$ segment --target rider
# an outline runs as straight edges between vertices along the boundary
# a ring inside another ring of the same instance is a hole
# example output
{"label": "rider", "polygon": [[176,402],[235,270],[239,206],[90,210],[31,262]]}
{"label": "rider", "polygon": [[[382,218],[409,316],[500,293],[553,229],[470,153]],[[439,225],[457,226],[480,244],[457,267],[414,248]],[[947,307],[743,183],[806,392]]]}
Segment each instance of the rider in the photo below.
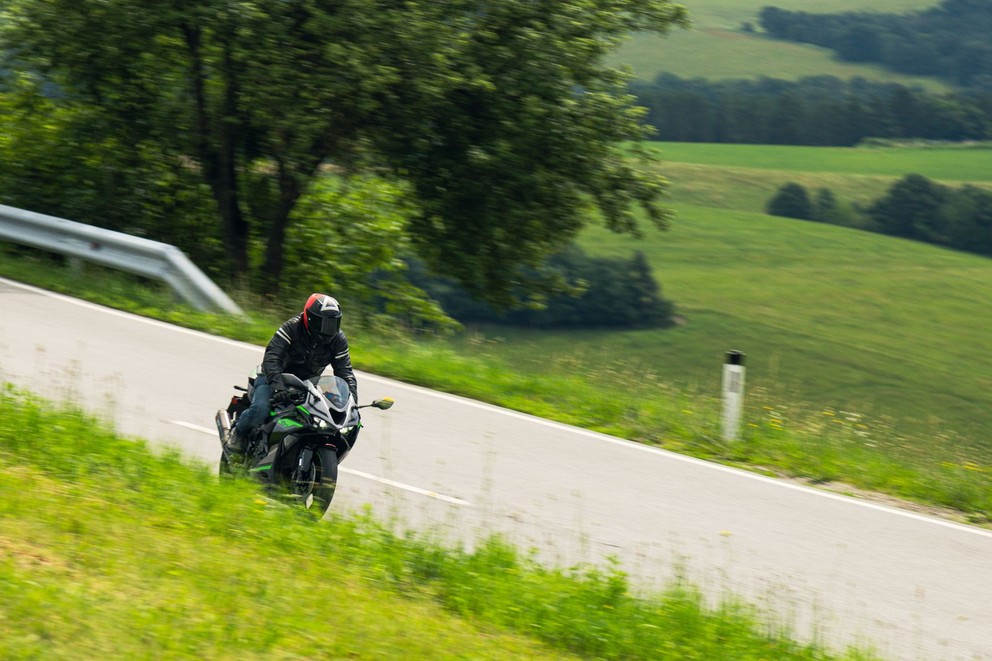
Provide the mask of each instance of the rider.
{"label": "rider", "polygon": [[282,373],[291,373],[303,380],[319,377],[329,364],[334,373],[347,381],[353,397],[357,402],[357,383],[351,364],[348,342],[344,333],[340,329],[342,313],[337,299],[316,292],[309,297],[302,313],[291,318],[281,325],[267,345],[259,373],[256,377],[250,405],[239,417],[225,444],[227,450],[237,453],[244,452],[246,439],[251,430],[264,422],[273,401],[280,402],[287,400],[287,390],[282,378]]}

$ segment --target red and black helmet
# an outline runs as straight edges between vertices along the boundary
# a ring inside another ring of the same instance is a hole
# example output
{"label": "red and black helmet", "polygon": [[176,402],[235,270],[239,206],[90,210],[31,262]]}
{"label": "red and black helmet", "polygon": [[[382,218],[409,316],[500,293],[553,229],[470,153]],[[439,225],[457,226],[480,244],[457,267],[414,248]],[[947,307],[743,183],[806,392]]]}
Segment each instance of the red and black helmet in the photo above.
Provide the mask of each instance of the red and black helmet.
{"label": "red and black helmet", "polygon": [[303,322],[306,329],[312,333],[317,333],[324,336],[333,336],[340,330],[342,313],[338,302],[335,298],[319,293],[314,293],[309,297],[303,312]]}

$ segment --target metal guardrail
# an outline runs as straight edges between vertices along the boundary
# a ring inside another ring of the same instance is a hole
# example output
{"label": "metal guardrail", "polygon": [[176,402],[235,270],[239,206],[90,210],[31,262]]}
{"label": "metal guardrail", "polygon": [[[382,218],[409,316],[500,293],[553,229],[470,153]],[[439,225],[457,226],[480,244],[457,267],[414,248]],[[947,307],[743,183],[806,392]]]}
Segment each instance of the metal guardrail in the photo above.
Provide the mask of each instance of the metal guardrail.
{"label": "metal guardrail", "polygon": [[179,249],[172,245],[0,204],[0,239],[62,254],[163,281],[185,300],[200,310],[221,310],[232,314],[243,315],[242,310]]}

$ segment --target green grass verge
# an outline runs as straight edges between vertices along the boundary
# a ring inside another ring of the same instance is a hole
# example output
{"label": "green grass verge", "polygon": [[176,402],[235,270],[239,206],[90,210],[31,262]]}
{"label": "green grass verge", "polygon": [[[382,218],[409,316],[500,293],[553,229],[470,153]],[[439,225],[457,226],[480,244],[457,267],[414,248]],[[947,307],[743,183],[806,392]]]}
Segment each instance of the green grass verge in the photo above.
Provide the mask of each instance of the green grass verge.
{"label": "green grass verge", "polygon": [[442,546],[421,535],[396,534],[367,514],[315,523],[292,509],[272,504],[248,481],[216,478],[205,466],[190,463],[173,451],[152,453],[144,443],[120,439],[83,413],[29,398],[6,384],[0,386],[0,624],[0,657],[7,659],[52,658],[266,658],[333,658],[528,659],[585,657],[607,659],[865,659],[871,654],[852,649],[837,657],[817,645],[800,644],[768,629],[755,609],[733,599],[709,609],[697,589],[681,580],[656,597],[633,597],[624,574],[617,567],[557,569],[542,566],[497,538],[483,540],[473,552]]}

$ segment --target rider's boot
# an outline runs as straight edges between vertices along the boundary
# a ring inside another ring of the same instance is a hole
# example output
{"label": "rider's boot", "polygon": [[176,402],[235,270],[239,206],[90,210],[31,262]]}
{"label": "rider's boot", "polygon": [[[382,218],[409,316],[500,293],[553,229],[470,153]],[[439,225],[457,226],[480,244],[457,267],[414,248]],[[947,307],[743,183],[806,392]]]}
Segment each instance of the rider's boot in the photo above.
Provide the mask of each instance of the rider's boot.
{"label": "rider's boot", "polygon": [[238,432],[236,428],[232,428],[229,433],[224,447],[228,452],[238,454],[243,454],[246,448],[245,438]]}

